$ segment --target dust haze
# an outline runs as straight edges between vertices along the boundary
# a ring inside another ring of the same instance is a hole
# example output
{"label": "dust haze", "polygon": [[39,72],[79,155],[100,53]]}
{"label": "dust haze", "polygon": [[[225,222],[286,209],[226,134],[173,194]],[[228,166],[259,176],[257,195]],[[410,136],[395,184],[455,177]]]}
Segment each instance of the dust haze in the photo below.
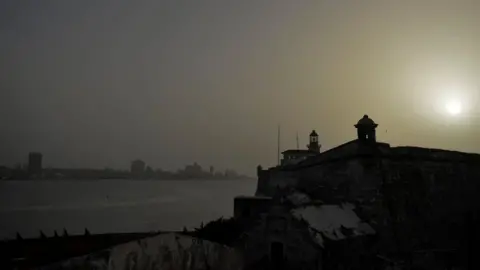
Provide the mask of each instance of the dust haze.
{"label": "dust haze", "polygon": [[[480,121],[479,115],[480,33],[480,1],[286,1],[19,1],[9,0],[0,2],[0,150],[0,164],[10,164],[25,161],[28,151],[43,152],[45,167],[99,167],[128,168],[130,161],[139,157],[157,168],[174,169],[193,162],[218,168],[234,167],[241,172],[253,175],[256,165],[270,166],[277,162],[277,124],[282,126],[281,146],[285,149],[295,147],[298,131],[301,147],[306,144],[309,131],[316,128],[323,150],[355,138],[354,124],[362,114],[367,114],[379,124],[377,139],[395,145],[417,145],[479,153]],[[451,96],[460,99],[464,108],[461,115],[455,117],[444,114],[441,104]]]}

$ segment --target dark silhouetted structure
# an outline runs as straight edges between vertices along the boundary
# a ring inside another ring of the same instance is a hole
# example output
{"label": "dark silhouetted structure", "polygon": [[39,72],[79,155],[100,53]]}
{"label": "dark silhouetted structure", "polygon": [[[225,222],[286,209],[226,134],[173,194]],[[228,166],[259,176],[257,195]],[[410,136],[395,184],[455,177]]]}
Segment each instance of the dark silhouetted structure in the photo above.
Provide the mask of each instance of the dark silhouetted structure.
{"label": "dark silhouetted structure", "polygon": [[41,177],[42,173],[42,154],[37,152],[31,152],[30,154],[29,152],[28,170],[29,176],[32,177]]}
{"label": "dark silhouetted structure", "polygon": [[133,161],[132,160],[131,167],[131,172],[133,176],[141,176],[145,173],[145,169],[146,165],[144,161],[138,159]]}
{"label": "dark silhouetted structure", "polygon": [[[298,163],[310,157],[318,155],[320,152],[320,146],[318,138],[318,134],[313,129],[309,136],[309,144],[307,145],[307,149],[290,149],[282,152],[283,157],[280,163],[281,166],[290,165]],[[258,175],[258,169],[257,172]]]}
{"label": "dark silhouetted structure", "polygon": [[[283,157],[280,164],[281,166],[295,164],[304,160],[308,158],[309,157],[314,156],[318,154],[318,152],[305,149],[291,149],[282,152]],[[258,170],[257,173],[258,175]]]}
{"label": "dark silhouetted structure", "polygon": [[[462,265],[467,264],[473,267],[464,269],[480,269],[472,245],[480,240],[473,226],[480,224],[480,204],[478,198],[480,171],[480,154],[407,146],[394,146],[377,140],[375,130],[378,125],[365,114],[355,126],[357,133],[355,139],[296,163],[273,167],[259,173],[256,196],[271,197],[275,195],[280,187],[288,187],[302,191],[312,199],[321,201],[325,204],[339,204],[345,202],[350,202],[355,204],[360,216],[371,224],[377,233],[378,241],[374,241],[374,245],[381,256],[418,265],[418,261],[425,261],[433,256],[447,260],[446,264]],[[456,232],[455,237],[446,237],[452,230]],[[437,269],[441,267],[422,269]]]}
{"label": "dark silhouetted structure", "polygon": [[357,135],[359,140],[363,141],[376,142],[376,134],[375,130],[378,125],[373,120],[368,117],[368,115],[364,115],[363,118],[358,121],[356,125],[354,125],[357,129]]}
{"label": "dark silhouetted structure", "polygon": [[307,146],[308,150],[319,153],[321,145],[319,144],[318,135],[315,130],[312,130],[311,134],[309,136],[309,143]]}

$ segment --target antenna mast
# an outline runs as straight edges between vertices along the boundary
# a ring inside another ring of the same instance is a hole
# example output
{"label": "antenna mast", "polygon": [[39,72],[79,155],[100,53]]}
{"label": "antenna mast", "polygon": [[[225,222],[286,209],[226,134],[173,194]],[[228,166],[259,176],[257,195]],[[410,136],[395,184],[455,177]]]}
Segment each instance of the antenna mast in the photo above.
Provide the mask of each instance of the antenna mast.
{"label": "antenna mast", "polygon": [[299,149],[299,143],[298,130],[296,136],[297,150]]}
{"label": "antenna mast", "polygon": [[278,130],[277,145],[277,165],[280,165],[280,125],[278,125]]}

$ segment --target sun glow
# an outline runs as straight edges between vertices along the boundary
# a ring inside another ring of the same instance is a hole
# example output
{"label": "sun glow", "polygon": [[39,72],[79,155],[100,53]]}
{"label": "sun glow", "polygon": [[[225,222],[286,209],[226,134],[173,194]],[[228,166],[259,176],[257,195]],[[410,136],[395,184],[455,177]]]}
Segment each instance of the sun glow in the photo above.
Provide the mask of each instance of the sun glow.
{"label": "sun glow", "polygon": [[457,100],[450,100],[445,104],[445,108],[450,115],[457,115],[461,113],[462,111],[462,103]]}

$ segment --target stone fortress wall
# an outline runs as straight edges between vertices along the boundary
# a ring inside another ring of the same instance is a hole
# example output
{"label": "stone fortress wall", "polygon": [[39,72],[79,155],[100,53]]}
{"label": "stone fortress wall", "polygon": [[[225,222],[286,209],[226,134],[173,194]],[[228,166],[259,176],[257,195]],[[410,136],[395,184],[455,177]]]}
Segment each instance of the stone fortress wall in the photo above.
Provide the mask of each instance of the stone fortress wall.
{"label": "stone fortress wall", "polygon": [[440,249],[460,249],[468,242],[476,241],[476,234],[472,226],[479,216],[480,202],[478,196],[480,189],[480,155],[445,150],[414,147],[391,147],[387,144],[376,142],[375,137],[365,140],[360,133],[358,139],[344,144],[306,160],[294,166],[281,166],[259,171],[256,195],[273,196],[278,189],[287,186],[293,187],[309,195],[314,199],[330,203],[339,203],[343,201],[355,202],[359,209],[362,218],[371,223],[384,241],[382,248],[397,252],[425,249],[434,247]]}

